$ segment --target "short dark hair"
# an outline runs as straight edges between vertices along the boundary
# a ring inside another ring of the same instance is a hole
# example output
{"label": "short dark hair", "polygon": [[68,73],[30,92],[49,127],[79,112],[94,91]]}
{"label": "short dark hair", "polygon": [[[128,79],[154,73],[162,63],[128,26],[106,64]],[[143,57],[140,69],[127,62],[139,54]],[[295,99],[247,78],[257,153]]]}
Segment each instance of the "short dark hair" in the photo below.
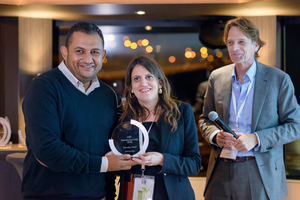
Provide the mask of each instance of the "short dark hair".
{"label": "short dark hair", "polygon": [[104,46],[104,40],[102,32],[99,28],[99,27],[92,23],[86,22],[78,22],[72,26],[69,30],[67,36],[66,43],[65,41],[65,46],[68,48],[70,44],[71,38],[74,32],[82,32],[88,34],[98,34],[102,40],[103,48]]}
{"label": "short dark hair", "polygon": [[256,42],[259,46],[258,50],[255,53],[255,58],[257,58],[259,49],[266,44],[265,42],[261,40],[259,35],[259,31],[256,25],[252,22],[244,17],[239,17],[228,21],[226,24],[224,32],[224,36],[223,39],[225,44],[227,45],[228,34],[231,27],[232,28],[234,26],[240,28],[240,29],[243,33],[246,36],[254,42]]}

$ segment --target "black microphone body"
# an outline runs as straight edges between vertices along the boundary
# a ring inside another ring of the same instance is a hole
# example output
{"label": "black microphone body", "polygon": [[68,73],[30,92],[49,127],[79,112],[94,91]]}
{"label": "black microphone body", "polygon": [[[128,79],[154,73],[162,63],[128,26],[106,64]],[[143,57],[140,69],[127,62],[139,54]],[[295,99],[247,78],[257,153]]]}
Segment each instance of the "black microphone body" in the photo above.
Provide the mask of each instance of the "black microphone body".
{"label": "black microphone body", "polygon": [[231,133],[237,140],[238,138],[238,137],[236,133],[229,127],[219,118],[217,113],[215,111],[211,111],[208,116],[210,120],[214,122],[217,126],[226,132]]}

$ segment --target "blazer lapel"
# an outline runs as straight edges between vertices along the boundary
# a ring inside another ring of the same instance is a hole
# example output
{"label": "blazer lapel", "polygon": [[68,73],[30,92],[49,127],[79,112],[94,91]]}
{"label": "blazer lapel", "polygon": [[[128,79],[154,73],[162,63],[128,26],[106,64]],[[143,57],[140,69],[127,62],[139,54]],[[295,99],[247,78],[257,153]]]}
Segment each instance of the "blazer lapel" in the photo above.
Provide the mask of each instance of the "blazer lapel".
{"label": "blazer lapel", "polygon": [[254,94],[253,100],[252,117],[252,128],[251,132],[254,132],[256,129],[260,116],[262,108],[263,107],[266,95],[269,88],[269,85],[267,76],[267,72],[263,67],[261,63],[257,62],[257,68],[255,81]]}
{"label": "blazer lapel", "polygon": [[158,127],[160,128],[161,134],[161,150],[163,154],[166,150],[169,142],[171,130],[171,126],[168,124],[164,122],[164,116],[160,116],[160,117],[158,121]]}
{"label": "blazer lapel", "polygon": [[234,68],[234,64],[232,64],[231,66],[230,64],[230,69],[226,71],[226,74],[224,74],[222,82],[222,95],[221,99],[223,100],[223,111],[222,116],[219,117],[224,120],[225,124],[228,124],[229,120],[229,111],[231,98],[232,80],[232,73]]}

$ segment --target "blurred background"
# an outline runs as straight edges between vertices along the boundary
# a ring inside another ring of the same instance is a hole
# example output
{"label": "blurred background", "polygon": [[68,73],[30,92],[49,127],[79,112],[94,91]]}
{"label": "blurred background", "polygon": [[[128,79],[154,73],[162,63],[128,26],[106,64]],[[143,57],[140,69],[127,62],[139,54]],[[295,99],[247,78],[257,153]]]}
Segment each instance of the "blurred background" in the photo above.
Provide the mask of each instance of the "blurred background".
{"label": "blurred background", "polygon": [[[126,68],[131,60],[138,55],[148,55],[152,57],[160,64],[171,83],[175,96],[180,100],[190,103],[194,107],[196,124],[202,109],[199,110],[197,94],[199,84],[207,80],[211,70],[231,63],[227,50],[222,40],[224,28],[226,21],[238,16],[246,16],[259,27],[262,39],[268,44],[259,51],[260,57],[258,61],[282,69],[290,75],[295,86],[295,94],[300,100],[300,82],[298,68],[298,57],[300,53],[300,0],[195,0],[180,0],[168,1],[148,0],[141,2],[134,0],[117,1],[113,0],[102,1],[96,0],[86,0],[83,5],[79,0],[70,1],[46,0],[0,0],[0,116],[9,118],[12,130],[11,142],[18,143],[18,129],[25,136],[24,130],[25,126],[22,111],[20,106],[32,79],[39,74],[57,66],[62,60],[59,48],[64,44],[68,29],[75,23],[82,20],[92,22],[99,26],[104,34],[107,56],[98,77],[107,83],[121,96]],[[300,179],[300,141],[296,141],[285,146],[287,178]],[[199,133],[199,146],[203,161],[203,169],[198,176],[205,176],[210,148]]]}

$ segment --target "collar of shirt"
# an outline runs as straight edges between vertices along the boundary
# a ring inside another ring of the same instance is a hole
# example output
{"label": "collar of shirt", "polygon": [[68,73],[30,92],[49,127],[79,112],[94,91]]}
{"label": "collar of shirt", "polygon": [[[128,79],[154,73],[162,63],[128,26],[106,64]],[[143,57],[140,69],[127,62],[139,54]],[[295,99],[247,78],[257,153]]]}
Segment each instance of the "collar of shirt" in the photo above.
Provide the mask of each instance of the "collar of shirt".
{"label": "collar of shirt", "polygon": [[[243,78],[244,82],[246,82],[250,80],[251,81],[253,81],[254,78],[256,73],[256,62],[255,59],[253,63],[246,73]],[[236,75],[235,73],[236,65],[233,70],[232,76],[232,80],[234,84],[237,80],[236,79]]]}
{"label": "collar of shirt", "polygon": [[95,89],[99,87],[100,87],[100,83],[97,77],[96,76],[91,80],[91,84],[87,91],[86,92],[84,86],[83,88],[83,83],[76,78],[70,71],[65,64],[63,60],[58,67],[58,68],[64,75],[78,90],[87,95],[93,91]]}

